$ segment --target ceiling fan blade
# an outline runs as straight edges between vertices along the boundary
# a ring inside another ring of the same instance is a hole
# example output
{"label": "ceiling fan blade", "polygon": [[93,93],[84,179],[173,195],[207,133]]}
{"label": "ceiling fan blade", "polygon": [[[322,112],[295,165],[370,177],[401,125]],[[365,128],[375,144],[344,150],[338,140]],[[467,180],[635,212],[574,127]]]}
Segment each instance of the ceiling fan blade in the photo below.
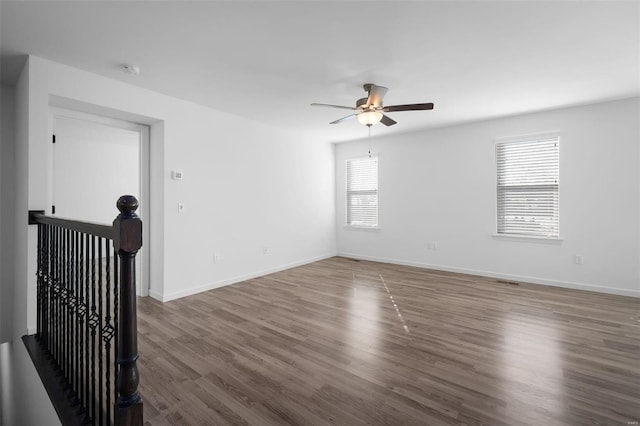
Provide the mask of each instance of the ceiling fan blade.
{"label": "ceiling fan blade", "polygon": [[379,121],[386,126],[391,126],[397,123],[396,121],[385,115],[383,115],[382,119]]}
{"label": "ceiling fan blade", "polygon": [[367,105],[370,106],[372,105],[378,107],[382,106],[382,100],[388,89],[388,88],[381,86],[377,86],[372,84],[370,85],[365,85],[365,90],[368,88],[369,95],[367,101]]}
{"label": "ceiling fan blade", "polygon": [[358,114],[353,114],[346,116],[329,123],[330,124],[336,124],[351,118],[355,117]]}
{"label": "ceiling fan blade", "polygon": [[435,107],[433,103],[420,103],[418,104],[409,104],[403,105],[385,106],[383,109],[384,112],[409,111],[418,110],[431,110]]}
{"label": "ceiling fan blade", "polygon": [[356,108],[354,107],[345,106],[328,104],[318,103],[312,103],[309,105],[314,106],[318,106],[336,108],[343,109],[356,110]]}

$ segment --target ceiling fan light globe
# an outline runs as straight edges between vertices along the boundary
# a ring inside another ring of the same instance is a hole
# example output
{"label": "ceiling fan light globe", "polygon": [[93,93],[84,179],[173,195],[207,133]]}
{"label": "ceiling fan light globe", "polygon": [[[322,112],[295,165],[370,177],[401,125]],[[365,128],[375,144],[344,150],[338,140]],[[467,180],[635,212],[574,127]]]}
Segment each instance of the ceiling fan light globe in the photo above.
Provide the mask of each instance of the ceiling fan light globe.
{"label": "ceiling fan light globe", "polygon": [[371,126],[378,123],[383,118],[383,113],[378,111],[365,111],[360,113],[356,116],[357,120],[362,124],[366,126]]}

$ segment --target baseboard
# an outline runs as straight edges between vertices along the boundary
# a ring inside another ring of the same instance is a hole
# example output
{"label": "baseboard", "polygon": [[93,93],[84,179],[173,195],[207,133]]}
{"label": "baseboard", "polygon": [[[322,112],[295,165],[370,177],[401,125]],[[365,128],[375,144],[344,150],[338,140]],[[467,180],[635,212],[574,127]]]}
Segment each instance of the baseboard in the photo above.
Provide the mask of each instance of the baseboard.
{"label": "baseboard", "polygon": [[163,297],[162,293],[158,292],[155,291],[150,289],[148,292],[148,296],[159,301],[163,301]]}
{"label": "baseboard", "polygon": [[543,278],[512,274],[508,274],[492,271],[455,267],[389,258],[362,255],[358,254],[339,252],[315,257],[263,270],[250,273],[168,294],[163,294],[150,289],[149,296],[162,302],[166,302],[210,290],[296,267],[337,256],[408,266],[481,276],[514,281],[565,288],[590,291],[609,294],[636,297],[640,298],[640,291],[592,285],[567,281],[553,280]]}
{"label": "baseboard", "polygon": [[430,269],[481,276],[520,282],[573,289],[590,291],[618,295],[636,297],[640,297],[640,290],[634,290],[606,287],[574,282],[548,279],[528,276],[502,273],[491,271],[464,268],[430,264],[418,262],[362,255],[351,253],[338,253],[337,256],[379,262]]}
{"label": "baseboard", "polygon": [[163,294],[150,290],[149,296],[162,302],[166,302],[195,294],[233,284],[255,278],[285,270],[304,265],[337,256],[335,253],[331,253],[290,263],[267,269],[258,271],[199,286],[167,294]]}

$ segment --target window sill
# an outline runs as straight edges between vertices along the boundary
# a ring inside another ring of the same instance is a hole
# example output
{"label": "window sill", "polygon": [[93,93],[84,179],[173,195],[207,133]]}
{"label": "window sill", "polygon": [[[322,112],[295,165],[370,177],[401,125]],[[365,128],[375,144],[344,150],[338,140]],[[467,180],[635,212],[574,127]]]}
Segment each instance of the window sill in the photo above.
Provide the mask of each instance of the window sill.
{"label": "window sill", "polygon": [[492,237],[497,240],[526,242],[546,244],[559,245],[563,243],[564,239],[560,237],[556,238],[550,238],[530,236],[517,236],[513,235],[493,234]]}
{"label": "window sill", "polygon": [[379,231],[381,227],[377,226],[360,226],[350,225],[346,225],[345,224],[344,229],[359,231]]}

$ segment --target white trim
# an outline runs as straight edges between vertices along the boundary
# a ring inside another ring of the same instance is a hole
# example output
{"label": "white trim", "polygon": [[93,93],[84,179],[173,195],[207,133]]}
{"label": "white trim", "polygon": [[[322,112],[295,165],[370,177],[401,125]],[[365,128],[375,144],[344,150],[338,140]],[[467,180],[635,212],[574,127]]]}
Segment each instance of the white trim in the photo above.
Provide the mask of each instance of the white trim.
{"label": "white trim", "polygon": [[494,145],[501,143],[522,142],[539,139],[546,139],[557,138],[561,139],[561,131],[546,131],[544,132],[527,134],[493,138]]}
{"label": "white trim", "polygon": [[597,286],[588,284],[540,278],[521,275],[499,273],[497,272],[464,268],[430,264],[419,262],[385,258],[372,256],[366,256],[349,253],[337,253],[337,256],[370,261],[417,267],[421,268],[474,275],[485,277],[503,279],[537,285],[543,285],[571,289],[591,291],[601,293],[635,297],[640,298],[640,290],[633,290],[617,288]]}
{"label": "white trim", "polygon": [[606,287],[574,282],[548,279],[512,274],[506,274],[497,272],[439,265],[395,259],[340,252],[333,254],[327,254],[288,264],[207,284],[200,286],[164,295],[150,289],[149,296],[162,302],[166,302],[221,287],[241,282],[255,278],[337,256],[342,257],[407,266],[473,275],[484,277],[494,278],[520,282],[536,285],[543,285],[555,287],[587,291],[640,298],[640,290],[634,290]]}
{"label": "white trim", "polygon": [[[67,119],[96,123],[107,126],[133,131],[139,133],[139,202],[142,207],[138,212],[143,224],[143,248],[136,264],[136,268],[138,277],[136,290],[139,296],[149,296],[151,266],[150,261],[150,251],[152,250],[151,237],[149,225],[150,221],[150,170],[151,166],[150,151],[150,125],[120,119],[73,109],[66,109],[56,104],[49,104],[49,134],[53,134],[55,129],[55,118],[59,117]],[[47,206],[54,205],[53,182],[53,144],[48,144],[49,156],[50,178],[48,183],[50,199]],[[47,214],[52,213],[47,210]]]}
{"label": "white trim", "polygon": [[50,105],[50,109],[53,116],[82,121],[86,121],[123,129],[141,132],[147,125],[124,120],[84,112],[76,110],[65,109],[58,106]]}
{"label": "white trim", "polygon": [[[507,238],[516,237],[509,234],[498,234],[498,185],[498,160],[497,151],[498,145],[503,144],[519,143],[537,140],[554,139],[558,139],[558,178],[557,185],[558,207],[558,236],[552,239],[559,240],[563,240],[560,236],[562,219],[559,212],[561,211],[561,187],[559,183],[561,182],[560,175],[562,169],[561,164],[561,153],[562,145],[560,142],[562,139],[562,133],[559,131],[550,131],[528,134],[503,137],[497,137],[493,139],[494,161],[494,176],[496,179],[496,186],[494,189],[493,194],[494,228],[495,232],[494,236],[504,236]],[[534,236],[524,234],[517,236],[523,238],[536,238],[545,239],[544,237]]]}
{"label": "white trim", "polygon": [[500,234],[492,234],[492,238],[497,240],[512,241],[529,242],[534,243],[555,244],[560,245],[565,239],[561,237],[555,238],[548,238],[533,236],[516,235]]}
{"label": "white trim", "polygon": [[162,302],[166,302],[210,290],[237,283],[281,271],[337,256],[332,253],[286,264],[247,274],[242,275],[219,281],[167,294],[162,294],[152,290],[149,291],[149,296]]}
{"label": "white trim", "polygon": [[361,231],[379,231],[381,228],[378,226],[362,226],[350,225],[346,224],[348,225],[344,225],[344,229],[350,230]]}
{"label": "white trim", "polygon": [[141,280],[139,278],[136,290],[140,296],[148,296],[150,285],[150,274],[151,272],[150,253],[152,249],[150,227],[150,213],[151,207],[150,200],[151,196],[150,171],[151,166],[150,147],[150,126],[144,125],[137,125],[141,127],[138,132],[140,140],[139,147],[140,151],[139,156],[139,182],[140,198],[139,202],[141,207],[139,211],[143,226],[143,245],[141,253],[139,257],[140,262]]}
{"label": "white trim", "polygon": [[[344,186],[343,190],[344,194],[343,198],[344,202],[344,213],[343,222],[345,227],[363,229],[379,229],[380,225],[380,160],[379,153],[369,153],[368,155],[362,156],[356,156],[344,159]],[[377,176],[376,195],[377,199],[376,212],[376,220],[377,224],[374,226],[364,226],[352,225],[348,223],[349,212],[348,191],[349,180],[348,165],[350,161],[368,159],[376,158],[377,162],[377,168],[376,172]]]}

